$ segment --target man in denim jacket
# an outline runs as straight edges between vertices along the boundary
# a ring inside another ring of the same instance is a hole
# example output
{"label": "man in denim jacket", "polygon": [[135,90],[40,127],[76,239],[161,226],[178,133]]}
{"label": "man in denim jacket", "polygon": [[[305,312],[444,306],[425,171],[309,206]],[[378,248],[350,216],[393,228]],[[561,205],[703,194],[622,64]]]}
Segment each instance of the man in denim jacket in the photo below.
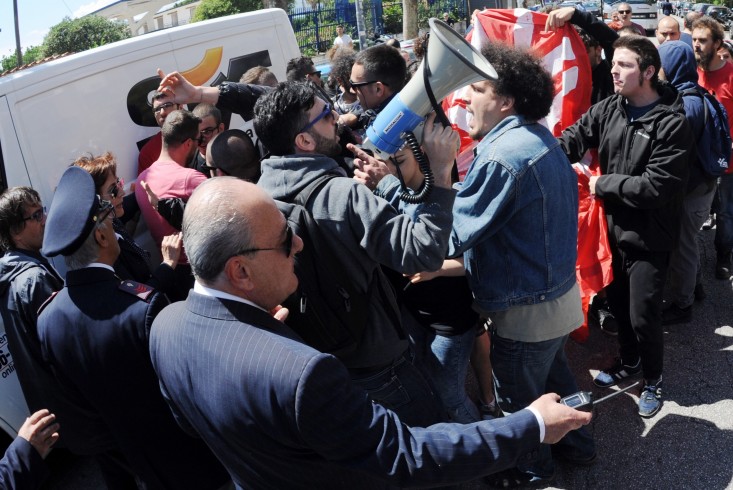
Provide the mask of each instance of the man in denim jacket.
{"label": "man in denim jacket", "polygon": [[[575,273],[578,205],[577,178],[559,144],[548,129],[536,122],[549,112],[553,96],[553,84],[549,74],[528,54],[499,44],[489,44],[482,52],[498,72],[499,80],[478,82],[471,85],[467,99],[469,112],[473,115],[469,133],[473,139],[481,141],[476,149],[476,155],[463,183],[457,185],[458,192],[454,206],[454,221],[449,250],[449,256],[464,255],[466,272],[475,298],[474,308],[493,322],[491,359],[500,407],[507,412],[518,412],[541,394],[551,392],[566,396],[579,390],[564,355],[564,346],[569,333],[582,324],[583,316]],[[552,456],[548,445],[538,462],[519,465],[516,471],[499,475],[494,484],[504,487],[550,479],[555,471]],[[558,454],[573,462],[587,464],[596,458],[594,442],[585,429],[569,433],[557,446]]]}

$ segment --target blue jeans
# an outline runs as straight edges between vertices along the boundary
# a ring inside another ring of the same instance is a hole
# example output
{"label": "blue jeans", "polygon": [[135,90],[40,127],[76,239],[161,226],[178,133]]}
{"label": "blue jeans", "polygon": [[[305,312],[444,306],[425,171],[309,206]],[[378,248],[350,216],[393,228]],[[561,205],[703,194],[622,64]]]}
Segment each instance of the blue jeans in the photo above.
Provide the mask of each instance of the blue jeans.
{"label": "blue jeans", "polygon": [[352,381],[366,391],[373,401],[395,412],[403,423],[411,426],[424,427],[444,421],[443,413],[438,399],[432,389],[430,384],[413,363],[414,358],[409,350],[389,366],[377,372],[360,375],[351,372]]}
{"label": "blue jeans", "polygon": [[431,379],[444,408],[452,422],[465,423],[472,423],[482,419],[476,406],[466,393],[465,384],[467,369],[475,337],[475,329],[471,328],[463,334],[452,336],[435,335],[430,345],[432,353],[426,364]]}
{"label": "blue jeans", "polygon": [[[540,342],[523,342],[502,338],[494,330],[492,334],[491,357],[498,402],[503,411],[511,413],[521,410],[543,394],[553,392],[563,397],[579,391],[575,379],[568,365],[564,350],[567,335],[558,338]],[[558,444],[569,447],[578,454],[590,456],[596,449],[591,435],[583,427],[567,434]],[[544,478],[550,477],[554,472],[554,464],[551,453],[551,445],[543,444],[540,450],[540,457],[536,462],[528,464],[518,464],[517,469]]]}
{"label": "blue jeans", "polygon": [[716,230],[714,242],[716,251],[719,256],[732,253],[733,247],[733,174],[726,174],[720,177],[718,185],[718,194],[719,204],[718,211],[716,215]]}

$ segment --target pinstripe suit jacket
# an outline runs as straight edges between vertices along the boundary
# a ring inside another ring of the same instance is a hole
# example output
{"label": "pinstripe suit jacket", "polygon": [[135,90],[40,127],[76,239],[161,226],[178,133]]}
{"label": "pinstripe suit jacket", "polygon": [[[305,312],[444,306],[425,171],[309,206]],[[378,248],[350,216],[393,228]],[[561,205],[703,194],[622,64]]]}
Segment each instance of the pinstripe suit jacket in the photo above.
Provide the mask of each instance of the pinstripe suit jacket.
{"label": "pinstripe suit jacket", "polygon": [[165,396],[182,427],[202,437],[225,465],[239,488],[320,488],[381,488],[395,486],[434,486],[466,481],[515,465],[519,460],[533,460],[539,451],[539,427],[533,414],[525,409],[506,418],[467,425],[439,424],[426,428],[405,427],[394,413],[368,400],[367,394],[351,384],[347,370],[337,359],[304,345],[293,331],[263,311],[243,303],[201,295],[191,291],[187,300],[169,306],[156,318],[151,332],[150,351]]}

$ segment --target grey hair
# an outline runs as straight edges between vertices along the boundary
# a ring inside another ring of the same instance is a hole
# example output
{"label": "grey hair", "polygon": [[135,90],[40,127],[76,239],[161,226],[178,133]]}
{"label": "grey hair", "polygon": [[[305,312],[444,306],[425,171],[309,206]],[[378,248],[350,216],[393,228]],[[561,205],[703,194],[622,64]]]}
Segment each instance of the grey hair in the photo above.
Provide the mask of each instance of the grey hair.
{"label": "grey hair", "polygon": [[107,223],[107,218],[100,223],[95,225],[92,230],[79,249],[70,255],[64,257],[65,262],[68,270],[76,270],[86,267],[90,264],[97,261],[99,257],[100,248],[95,239],[95,231],[111,225]]}
{"label": "grey hair", "polygon": [[[182,229],[184,245],[194,276],[204,282],[213,282],[223,272],[226,262],[241,250],[252,247],[252,236],[248,217],[244,215],[233,205],[237,200],[237,191],[228,186],[223,186],[215,193],[211,193],[204,199],[197,200],[194,206],[187,206],[184,213]],[[198,187],[194,194],[200,193],[213,182],[221,183],[223,178],[238,182],[240,181],[235,177],[226,176],[209,179]]]}

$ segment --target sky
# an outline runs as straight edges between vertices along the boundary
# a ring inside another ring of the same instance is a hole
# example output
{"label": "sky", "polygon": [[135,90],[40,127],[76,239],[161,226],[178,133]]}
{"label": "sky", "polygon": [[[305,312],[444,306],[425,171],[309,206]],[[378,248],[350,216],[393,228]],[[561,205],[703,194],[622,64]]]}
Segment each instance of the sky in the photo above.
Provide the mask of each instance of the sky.
{"label": "sky", "polygon": [[[29,46],[40,45],[51,27],[60,22],[67,16],[73,18],[79,17],[115,2],[117,0],[17,0],[22,52]],[[15,48],[15,30],[12,0],[0,0],[0,57],[10,56],[14,54]]]}

